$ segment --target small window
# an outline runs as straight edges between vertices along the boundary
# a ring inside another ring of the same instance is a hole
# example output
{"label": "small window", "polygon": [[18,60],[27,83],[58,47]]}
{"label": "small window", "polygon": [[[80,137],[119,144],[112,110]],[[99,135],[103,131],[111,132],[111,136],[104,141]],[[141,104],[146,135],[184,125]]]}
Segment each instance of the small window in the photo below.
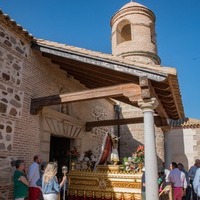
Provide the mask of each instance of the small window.
{"label": "small window", "polygon": [[124,26],[121,31],[121,36],[123,41],[127,41],[131,40],[131,28],[130,24],[128,24]]}
{"label": "small window", "polygon": [[117,29],[117,44],[119,44],[126,41],[130,41],[132,39],[131,34],[132,36],[131,31],[131,25],[129,21],[128,20],[124,20],[118,24]]}

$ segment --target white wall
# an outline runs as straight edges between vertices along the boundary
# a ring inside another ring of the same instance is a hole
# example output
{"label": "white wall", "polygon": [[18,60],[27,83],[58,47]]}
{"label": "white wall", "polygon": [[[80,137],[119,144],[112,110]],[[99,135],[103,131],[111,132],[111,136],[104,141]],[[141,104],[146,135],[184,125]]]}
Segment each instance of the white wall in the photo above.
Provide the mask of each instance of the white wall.
{"label": "white wall", "polygon": [[182,162],[186,169],[187,169],[194,164],[194,160],[198,157],[198,153],[196,149],[195,151],[197,144],[197,139],[198,129],[172,129],[165,133],[165,159],[166,167],[168,167],[171,161],[172,162]]}

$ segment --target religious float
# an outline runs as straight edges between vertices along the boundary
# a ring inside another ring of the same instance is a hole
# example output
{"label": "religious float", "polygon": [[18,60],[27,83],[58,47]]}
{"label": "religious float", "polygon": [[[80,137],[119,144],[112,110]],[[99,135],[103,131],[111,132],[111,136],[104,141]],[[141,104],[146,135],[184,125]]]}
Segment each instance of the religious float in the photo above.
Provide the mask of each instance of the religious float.
{"label": "religious float", "polygon": [[[87,151],[86,153],[88,157],[83,157],[85,158],[81,160],[86,160],[86,162],[82,161],[76,163],[76,166],[72,165],[72,169],[68,172],[68,187],[67,192],[69,200],[94,199],[113,199],[122,200],[120,199],[129,200],[141,200],[141,187],[142,167],[141,163],[134,164],[130,158],[125,158],[123,164],[124,165],[117,165],[119,158],[117,150],[117,143],[119,138],[113,135],[108,134],[105,138],[102,147],[102,151],[99,159],[97,160],[94,158],[91,151]],[[105,164],[108,159],[108,156],[113,164],[111,165],[107,165]]]}
{"label": "religious float", "polygon": [[70,200],[89,199],[114,199],[137,200],[141,200],[141,173],[134,173],[122,171],[115,166],[108,166],[103,167],[101,166],[97,166],[97,171],[83,170],[71,170],[68,175],[68,194]]}

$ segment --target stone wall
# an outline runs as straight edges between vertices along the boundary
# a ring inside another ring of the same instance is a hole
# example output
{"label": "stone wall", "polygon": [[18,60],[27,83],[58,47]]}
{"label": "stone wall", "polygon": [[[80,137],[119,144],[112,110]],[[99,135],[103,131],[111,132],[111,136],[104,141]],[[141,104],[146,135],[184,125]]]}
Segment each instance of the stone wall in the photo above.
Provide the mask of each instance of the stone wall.
{"label": "stone wall", "polygon": [[[69,112],[71,116],[83,121],[93,121],[109,119],[113,119],[114,117],[114,108],[112,104],[108,104],[108,102],[104,101],[95,100],[93,101],[83,102],[82,104],[78,103],[73,103]],[[88,150],[92,150],[95,156],[97,157],[100,155],[101,151],[102,142],[106,132],[110,132],[113,131],[113,127],[109,126],[111,127],[103,127],[93,128],[91,132],[86,132],[83,130],[80,135],[81,139],[81,143],[79,145],[79,149],[83,152],[87,151]]]}
{"label": "stone wall", "polygon": [[23,63],[24,57],[28,56],[29,45],[25,44],[21,39],[15,38],[13,34],[5,29],[1,24],[0,27],[0,115],[3,117],[0,117],[0,151],[10,151],[12,148],[13,135],[15,126],[15,119],[19,118],[21,115],[23,103],[23,99],[24,93],[20,89],[22,79],[22,75]]}
{"label": "stone wall", "polygon": [[[93,151],[97,158],[99,157],[101,152],[102,142],[104,137],[107,132],[113,132],[113,127],[111,126],[109,127],[105,127],[93,128],[91,132],[90,133],[86,133],[86,137],[84,137],[83,143],[82,148],[83,146],[83,151],[86,151],[90,149]],[[91,112],[89,116],[92,116],[87,120],[96,121],[101,120],[112,119],[114,118],[114,114],[113,109],[111,113],[110,111],[112,110],[108,109],[103,109],[107,107],[104,102],[102,106],[101,106],[97,104],[91,105]],[[87,112],[86,109],[85,112]]]}
{"label": "stone wall", "polygon": [[[142,145],[144,144],[143,125],[144,124],[131,124],[127,125],[124,125],[120,127],[120,137],[121,135],[120,142],[120,156],[121,158],[129,156],[131,156],[133,152],[135,152],[138,146],[138,145]],[[164,160],[164,136],[162,130],[159,128],[155,127],[155,135],[157,151],[158,159],[158,165],[160,169]],[[121,118],[130,118],[139,117],[143,116],[141,109],[122,103],[119,103],[120,106],[122,110],[121,113]]]}
{"label": "stone wall", "polygon": [[[24,159],[28,168],[35,154],[40,154],[41,150],[41,138],[43,131],[41,124],[41,113],[37,115],[30,115],[30,104],[31,98],[43,97],[44,96],[59,94],[63,91],[68,92],[85,89],[85,86],[81,84],[76,80],[72,78],[67,78],[67,74],[56,65],[52,64],[50,60],[42,57],[42,55],[37,51],[30,49],[31,41],[27,38],[16,31],[11,25],[5,24],[1,20],[0,31],[0,116],[0,180],[5,180],[0,182],[0,196],[1,200],[13,199],[12,196],[12,189],[13,185],[11,181],[12,177],[10,161],[11,158],[17,159]],[[68,115],[69,115],[82,121],[93,121],[97,119],[113,118],[113,105],[106,100],[97,100],[93,101],[70,104]],[[83,152],[89,149],[95,148],[95,154],[98,156],[105,131],[110,130],[109,126],[108,128],[103,128],[95,129],[90,133],[85,133],[84,128],[77,139],[76,137],[74,145],[76,145]],[[59,106],[52,106],[51,108],[60,112],[62,106],[58,105]],[[57,134],[51,132],[48,134]]]}
{"label": "stone wall", "polygon": [[[29,52],[29,45],[27,45],[27,44],[24,40],[19,38],[20,37],[15,37],[14,33],[13,35],[10,31],[8,31],[7,27],[6,27],[2,25],[0,27],[0,40],[1,44],[3,44],[11,49],[18,54],[24,57],[27,57]],[[12,56],[9,57],[12,58]]]}
{"label": "stone wall", "polygon": [[[12,30],[5,28],[4,23],[0,24],[0,181],[0,196],[2,200],[7,199],[12,199],[12,176],[13,168],[11,165],[11,160],[15,159],[21,156],[14,149],[14,138],[16,133],[17,127],[17,120],[21,119],[24,97],[24,92],[21,88],[22,84],[22,74],[24,62],[24,59],[28,56],[29,52],[30,44],[25,43],[21,37],[17,38],[12,32]],[[7,188],[11,188],[10,190]],[[18,146],[19,149],[19,143]]]}
{"label": "stone wall", "polygon": [[0,150],[2,151],[6,150],[4,151],[10,151],[12,148],[13,138],[15,123],[14,119],[13,121],[8,118],[4,117],[5,118],[0,118],[0,142],[1,140],[0,146]]}

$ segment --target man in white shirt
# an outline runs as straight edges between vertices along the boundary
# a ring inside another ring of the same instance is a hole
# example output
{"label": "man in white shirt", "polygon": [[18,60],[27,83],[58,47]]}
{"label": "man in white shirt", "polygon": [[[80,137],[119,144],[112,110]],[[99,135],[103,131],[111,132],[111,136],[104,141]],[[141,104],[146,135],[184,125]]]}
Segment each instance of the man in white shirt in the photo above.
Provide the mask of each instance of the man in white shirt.
{"label": "man in white shirt", "polygon": [[29,185],[29,200],[39,200],[41,191],[40,190],[38,186],[36,184],[37,180],[38,181],[40,177],[40,172],[39,165],[41,162],[40,158],[37,154],[35,157],[34,155],[34,162],[30,165],[28,173]]}
{"label": "man in white shirt", "polygon": [[173,200],[182,200],[182,198],[185,194],[187,186],[187,182],[186,179],[185,174],[178,169],[177,163],[173,162],[170,164],[170,168],[171,170],[167,178],[168,179],[167,181],[171,183],[173,190]]}

